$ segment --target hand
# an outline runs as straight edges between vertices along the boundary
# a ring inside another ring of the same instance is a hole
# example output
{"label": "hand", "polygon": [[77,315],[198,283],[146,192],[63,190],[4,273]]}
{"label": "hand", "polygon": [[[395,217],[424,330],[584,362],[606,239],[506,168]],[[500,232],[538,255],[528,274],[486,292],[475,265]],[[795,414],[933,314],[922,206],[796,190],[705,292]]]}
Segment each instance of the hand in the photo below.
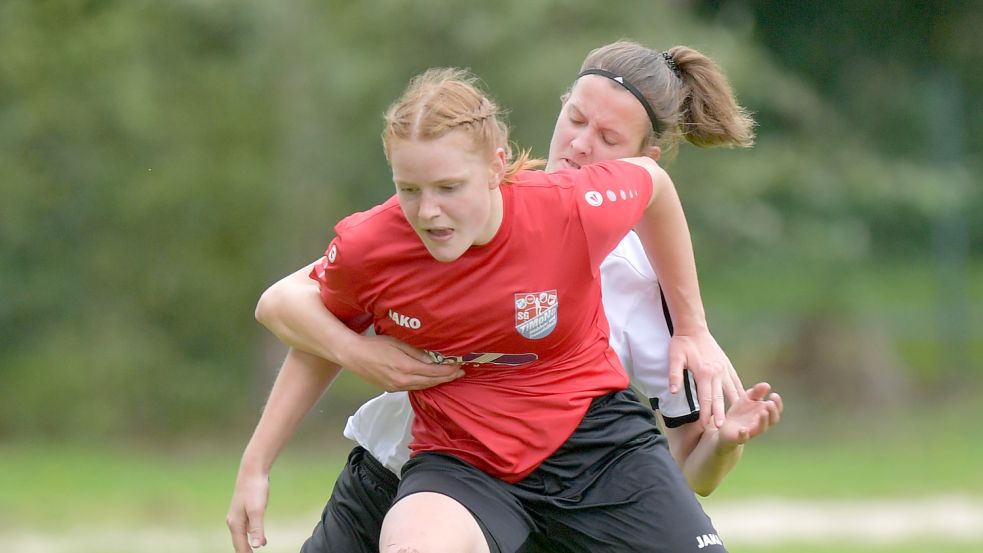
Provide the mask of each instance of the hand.
{"label": "hand", "polygon": [[776,393],[769,394],[770,388],[769,383],[759,383],[746,391],[746,394],[733,404],[728,411],[725,423],[719,429],[719,439],[723,444],[740,445],[765,432],[772,426],[778,423],[783,409],[782,398]]}
{"label": "hand", "polygon": [[346,368],[371,383],[389,392],[425,389],[451,381],[464,375],[464,371],[459,364],[443,363],[435,363],[427,353],[388,336],[358,336],[346,350],[342,364]]}
{"label": "hand", "polygon": [[261,547],[267,544],[263,524],[263,518],[268,501],[269,481],[267,476],[261,475],[250,476],[239,473],[226,522],[231,534],[233,544],[236,553],[252,553],[253,549]]}
{"label": "hand", "polygon": [[669,346],[669,383],[671,393],[677,393],[683,385],[683,369],[689,369],[696,383],[700,410],[700,424],[705,427],[712,420],[718,428],[723,424],[726,418],[725,398],[732,405],[745,394],[743,386],[737,373],[729,359],[708,331],[703,331],[688,335],[678,333],[671,338]]}

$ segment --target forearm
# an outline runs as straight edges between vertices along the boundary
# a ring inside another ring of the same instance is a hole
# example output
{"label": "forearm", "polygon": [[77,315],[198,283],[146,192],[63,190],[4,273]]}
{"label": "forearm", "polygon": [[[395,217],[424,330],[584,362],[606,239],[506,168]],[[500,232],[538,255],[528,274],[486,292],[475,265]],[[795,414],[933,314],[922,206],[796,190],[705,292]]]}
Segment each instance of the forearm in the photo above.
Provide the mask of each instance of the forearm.
{"label": "forearm", "polygon": [[309,354],[291,349],[288,354],[275,382],[258,424],[244,452],[239,472],[249,472],[267,474],[281,450],[310,410],[340,371],[339,366]]}
{"label": "forearm", "polygon": [[736,443],[723,443],[719,438],[719,431],[712,428],[703,432],[695,448],[681,462],[683,471],[691,488],[699,495],[706,496],[713,492],[723,479],[736,464],[742,456],[744,446]]}
{"label": "forearm", "polygon": [[693,334],[707,329],[706,318],[698,282],[695,259],[691,238],[681,203],[672,182],[665,173],[661,171],[654,179],[653,199],[637,226],[637,231],[651,263],[657,274],[671,314],[676,332],[680,334]]}
{"label": "forearm", "polygon": [[344,352],[351,350],[351,342],[359,336],[342,323],[322,304],[317,283],[308,277],[313,263],[280,280],[264,292],[257,305],[255,318],[284,343],[294,349],[306,352],[341,365],[345,364]]}

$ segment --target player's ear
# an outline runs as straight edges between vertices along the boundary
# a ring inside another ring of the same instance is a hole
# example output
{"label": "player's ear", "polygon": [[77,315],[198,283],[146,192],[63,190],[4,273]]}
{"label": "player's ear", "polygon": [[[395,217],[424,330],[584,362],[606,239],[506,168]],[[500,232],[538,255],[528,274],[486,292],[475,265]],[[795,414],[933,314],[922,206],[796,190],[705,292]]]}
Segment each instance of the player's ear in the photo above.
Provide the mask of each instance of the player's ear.
{"label": "player's ear", "polygon": [[506,153],[504,149],[500,147],[495,150],[490,168],[490,172],[489,189],[494,189],[498,187],[504,178],[507,166]]}
{"label": "player's ear", "polygon": [[651,146],[643,148],[642,153],[645,157],[649,157],[655,161],[659,160],[662,154],[662,149],[658,146]]}

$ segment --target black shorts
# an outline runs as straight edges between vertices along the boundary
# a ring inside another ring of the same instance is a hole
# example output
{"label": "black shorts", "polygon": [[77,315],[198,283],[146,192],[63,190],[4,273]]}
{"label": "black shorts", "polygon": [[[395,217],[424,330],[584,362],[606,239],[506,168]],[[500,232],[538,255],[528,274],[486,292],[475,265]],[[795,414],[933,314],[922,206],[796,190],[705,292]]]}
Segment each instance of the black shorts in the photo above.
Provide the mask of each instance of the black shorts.
{"label": "black shorts", "polygon": [[378,553],[380,536],[383,519],[394,501],[399,481],[398,477],[360,446],[356,446],[351,452],[343,470],[337,479],[331,495],[311,536],[302,547],[301,553]]}
{"label": "black shorts", "polygon": [[[379,553],[379,539],[384,518],[395,499],[399,478],[361,446],[356,446],[350,453],[346,464],[336,481],[331,495],[313,532],[301,549],[301,553]],[[532,547],[528,553],[548,553],[548,550]]]}
{"label": "black shorts", "polygon": [[658,432],[652,412],[638,402],[633,393],[626,390],[597,398],[570,439],[529,476],[516,484],[505,483],[448,454],[430,453],[415,456],[404,468],[397,499],[425,490],[450,496],[472,511],[485,533],[492,553],[527,553],[533,546],[555,552],[612,553],[684,552],[725,553],[717,534],[669,452],[666,439]]}

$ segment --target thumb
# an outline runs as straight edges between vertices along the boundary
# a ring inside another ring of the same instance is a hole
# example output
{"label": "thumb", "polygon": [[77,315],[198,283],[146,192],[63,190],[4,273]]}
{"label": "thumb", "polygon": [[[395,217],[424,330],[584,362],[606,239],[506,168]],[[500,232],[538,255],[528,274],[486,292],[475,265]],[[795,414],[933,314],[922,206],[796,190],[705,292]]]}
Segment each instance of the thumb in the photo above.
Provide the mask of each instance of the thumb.
{"label": "thumb", "polygon": [[764,399],[767,395],[770,390],[770,384],[763,382],[756,384],[747,390],[747,396],[749,400],[756,401],[760,401]]}
{"label": "thumb", "polygon": [[738,436],[736,442],[738,444],[744,444],[750,440],[750,430],[746,427],[741,427],[738,432]]}
{"label": "thumb", "polygon": [[262,528],[256,528],[249,530],[248,536],[249,543],[252,548],[258,548],[267,544],[266,539]]}
{"label": "thumb", "polygon": [[252,512],[249,517],[249,522],[248,539],[250,547],[257,548],[266,545],[267,541],[265,537],[263,522],[263,516],[262,512]]}

